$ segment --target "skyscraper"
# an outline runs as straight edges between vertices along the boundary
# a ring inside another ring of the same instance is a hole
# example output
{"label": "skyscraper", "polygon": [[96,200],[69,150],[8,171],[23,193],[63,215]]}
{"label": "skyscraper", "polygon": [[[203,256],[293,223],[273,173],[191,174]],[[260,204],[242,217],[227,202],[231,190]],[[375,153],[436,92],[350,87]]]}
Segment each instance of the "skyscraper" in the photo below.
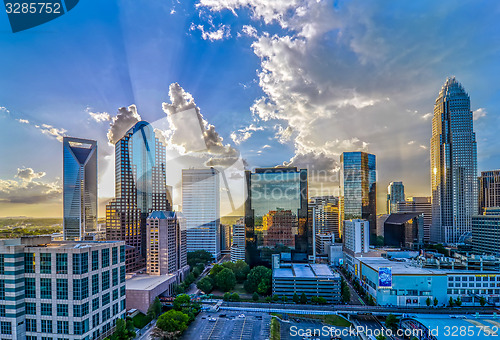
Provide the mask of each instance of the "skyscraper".
{"label": "skyscraper", "polygon": [[148,122],[140,121],[128,130],[125,134],[115,145],[115,199],[106,206],[106,239],[111,240],[124,240],[127,245],[127,271],[133,271],[145,268],[146,249],[146,219],[151,211],[171,211],[171,206],[168,197],[165,174],[165,149],[163,145],[155,136],[154,130]]}
{"label": "skyscraper", "polygon": [[423,213],[423,219],[424,217],[423,226],[423,237],[425,242],[430,242],[430,230],[432,222],[432,210],[431,197],[407,197],[405,201],[397,204],[398,208],[398,212],[418,212]]}
{"label": "skyscraper", "polygon": [[485,208],[500,207],[500,170],[495,170],[491,171],[487,171],[481,172],[481,176],[479,178],[479,209],[478,214],[481,215],[483,214]]}
{"label": "skyscraper", "polygon": [[473,116],[470,107],[470,99],[461,84],[453,77],[447,79],[435,102],[432,124],[431,152],[431,171],[432,215],[431,242],[456,243],[463,233],[471,231],[471,216],[478,213],[477,159],[477,148],[475,134],[473,130]]}
{"label": "skyscraper", "polygon": [[247,260],[252,266],[258,264],[270,265],[272,253],[291,252],[293,261],[306,261],[308,255],[312,255],[312,230],[308,226],[307,173],[306,169],[298,170],[294,167],[283,167],[281,168],[263,168],[255,169],[255,173],[245,172],[247,188],[247,196],[245,204],[245,220]]}
{"label": "skyscraper", "polygon": [[404,186],[402,182],[391,182],[388,187],[387,202],[387,213],[389,214],[398,212],[397,207],[397,203],[405,201],[405,199]]}
{"label": "skyscraper", "polygon": [[97,141],[91,140],[68,137],[63,137],[63,208],[64,212],[63,227],[64,239],[80,241],[84,239],[86,233],[97,230],[97,207],[98,203],[97,192]]}
{"label": "skyscraper", "polygon": [[187,251],[205,250],[211,253],[217,261],[221,256],[220,223],[220,188],[219,171],[213,168],[206,169],[182,169],[182,211],[186,219],[187,231]]}
{"label": "skyscraper", "polygon": [[242,219],[236,222],[232,227],[232,242],[231,251],[230,255],[231,261],[235,262],[239,260],[245,261],[245,227]]}
{"label": "skyscraper", "polygon": [[364,152],[344,152],[341,156],[340,187],[340,193],[341,197],[340,206],[340,220],[341,224],[344,220],[359,219],[363,219],[369,221],[370,227],[370,243],[374,245],[376,237],[376,159],[375,155]]}

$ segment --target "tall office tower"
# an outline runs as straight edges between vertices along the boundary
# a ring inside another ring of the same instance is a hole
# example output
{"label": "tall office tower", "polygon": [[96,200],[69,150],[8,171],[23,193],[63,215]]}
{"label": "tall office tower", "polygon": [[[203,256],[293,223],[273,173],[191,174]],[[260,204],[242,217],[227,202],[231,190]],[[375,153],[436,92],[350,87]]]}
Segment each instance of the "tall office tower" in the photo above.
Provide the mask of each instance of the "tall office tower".
{"label": "tall office tower", "polygon": [[391,182],[388,187],[387,202],[387,214],[396,213],[398,212],[397,207],[397,203],[405,201],[405,199],[404,186],[402,182]]}
{"label": "tall office tower", "polygon": [[259,264],[270,265],[272,253],[291,252],[293,261],[307,261],[307,256],[312,254],[312,228],[308,228],[308,221],[307,169],[298,170],[294,167],[282,167],[280,168],[257,168],[254,173],[249,171],[245,172],[247,191],[245,207],[246,248],[247,262],[252,266]]}
{"label": "tall office tower", "polygon": [[231,246],[232,242],[231,241],[231,236],[232,234],[231,229],[231,225],[227,224],[220,224],[220,235],[221,253],[224,254],[230,254]]}
{"label": "tall office tower", "polygon": [[474,254],[492,254],[496,256],[500,256],[500,207],[486,207],[482,215],[476,215],[472,217],[472,246]]}
{"label": "tall office tower", "polygon": [[354,254],[357,253],[367,253],[369,249],[370,225],[368,221],[359,219],[355,219],[351,220],[344,220],[344,245],[345,249]]}
{"label": "tall office tower", "polygon": [[470,106],[470,99],[461,84],[453,77],[447,79],[436,100],[434,108],[434,114],[432,122],[431,152],[431,173],[432,213],[431,242],[456,243],[462,234],[471,231],[471,217],[478,212],[477,157],[477,151],[476,138],[473,129],[473,116]]}
{"label": "tall office tower", "polygon": [[63,137],[63,209],[64,213],[63,226],[63,234],[65,240],[84,240],[86,233],[97,231],[97,209],[98,205],[97,190],[97,142],[93,140],[89,140],[69,137]]}
{"label": "tall office tower", "polygon": [[190,252],[200,250],[205,250],[211,253],[217,261],[221,255],[220,232],[220,188],[219,171],[213,168],[207,169],[182,169],[182,210],[186,219],[187,227],[187,251]]}
{"label": "tall office tower", "polygon": [[340,221],[355,219],[361,219],[368,220],[370,225],[370,243],[374,245],[376,238],[376,160],[375,155],[363,152],[344,152],[341,156],[340,187],[341,202],[340,209]]}
{"label": "tall office tower", "polygon": [[315,197],[311,197],[308,204],[309,222],[311,229],[314,221],[315,230],[316,234],[327,235],[334,234],[336,239],[340,239],[341,235],[341,230],[339,230],[339,201],[338,197],[332,196],[319,196]]}
{"label": "tall office tower", "polygon": [[171,211],[154,211],[147,217],[147,249],[146,266],[148,274],[153,275],[160,275],[173,274],[177,276],[178,283],[182,281],[188,269],[187,262],[186,227],[185,220],[182,213]]}
{"label": "tall office tower", "polygon": [[430,242],[430,230],[432,222],[432,208],[431,197],[407,197],[405,201],[397,204],[398,208],[398,212],[416,212],[423,213],[424,218],[423,231],[424,242]]}
{"label": "tall office tower", "polygon": [[106,206],[106,239],[111,240],[124,240],[127,245],[127,272],[140,270],[145,268],[146,248],[146,220],[151,211],[170,211],[171,207],[168,197],[165,174],[165,149],[163,145],[155,136],[154,130],[149,123],[142,121],[137,123],[125,133],[123,137],[115,143],[115,199]]}
{"label": "tall office tower", "polygon": [[117,319],[125,319],[126,314],[125,259],[125,242],[52,241],[50,236],[35,236],[0,240],[0,317],[0,333],[2,339],[30,340],[43,339],[66,339],[71,340],[92,339],[99,340],[111,335],[114,331]]}
{"label": "tall office tower", "polygon": [[245,226],[243,220],[241,220],[236,222],[232,227],[232,241],[231,252],[230,257],[232,262],[235,262],[239,260],[245,261]]}
{"label": "tall office tower", "polygon": [[500,207],[500,170],[495,170],[491,171],[487,171],[481,172],[481,176],[479,178],[479,209],[478,213],[479,215],[483,214],[485,208]]}

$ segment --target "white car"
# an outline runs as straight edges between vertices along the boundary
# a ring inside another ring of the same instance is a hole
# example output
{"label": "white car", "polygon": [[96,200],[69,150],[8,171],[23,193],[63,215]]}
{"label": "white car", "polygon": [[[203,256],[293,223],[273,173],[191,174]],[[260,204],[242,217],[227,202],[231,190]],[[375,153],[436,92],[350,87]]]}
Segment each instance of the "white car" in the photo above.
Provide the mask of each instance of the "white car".
{"label": "white car", "polygon": [[240,318],[245,318],[245,314],[241,314],[237,316]]}
{"label": "white car", "polygon": [[213,322],[217,321],[217,319],[212,317],[208,319],[209,322]]}

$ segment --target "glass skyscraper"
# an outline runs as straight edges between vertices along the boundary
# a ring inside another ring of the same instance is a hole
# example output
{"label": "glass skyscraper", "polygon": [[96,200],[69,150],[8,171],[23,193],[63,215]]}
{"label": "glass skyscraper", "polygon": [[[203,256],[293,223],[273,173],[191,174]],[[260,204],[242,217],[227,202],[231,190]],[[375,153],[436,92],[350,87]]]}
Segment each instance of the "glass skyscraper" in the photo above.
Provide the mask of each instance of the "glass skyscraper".
{"label": "glass skyscraper", "polygon": [[146,246],[146,219],[151,211],[171,211],[171,204],[168,199],[165,170],[165,147],[155,136],[154,130],[149,123],[142,121],[137,123],[125,133],[123,137],[115,143],[115,199],[106,206],[106,239],[111,240],[124,240],[127,245],[127,256],[126,261],[127,271],[133,271],[145,268]]}
{"label": "glass skyscraper", "polygon": [[343,225],[343,220],[360,219],[368,220],[370,225],[370,242],[374,244],[376,236],[376,159],[375,155],[364,152],[344,152],[341,156],[340,187],[340,221]]}
{"label": "glass skyscraper", "polygon": [[96,231],[97,227],[97,207],[98,203],[97,192],[97,141],[91,140],[68,137],[63,137],[63,208],[64,212],[63,227],[64,239],[80,241],[84,238],[86,233]]}
{"label": "glass skyscraper", "polygon": [[405,199],[404,186],[402,182],[391,182],[388,187],[387,202],[387,214],[396,213],[398,212],[397,204],[405,201]]}
{"label": "glass skyscraper", "polygon": [[431,242],[456,243],[461,235],[471,231],[471,217],[478,212],[477,157],[477,151],[476,138],[473,129],[473,114],[470,108],[470,99],[461,84],[453,77],[447,79],[436,100],[434,108],[434,114],[432,122],[431,153],[432,224],[431,231]]}
{"label": "glass skyscraper", "polygon": [[275,253],[290,253],[293,261],[306,261],[308,255],[312,255],[312,230],[308,226],[308,202],[307,169],[298,170],[294,166],[284,168],[257,168],[254,173],[246,170],[247,198],[245,204],[246,256],[249,263],[253,265],[261,264],[270,265],[271,261],[271,255]]}
{"label": "glass skyscraper", "polygon": [[485,208],[500,207],[500,170],[495,170],[491,171],[487,171],[481,172],[481,176],[479,178],[479,209],[478,214],[481,215],[484,213]]}

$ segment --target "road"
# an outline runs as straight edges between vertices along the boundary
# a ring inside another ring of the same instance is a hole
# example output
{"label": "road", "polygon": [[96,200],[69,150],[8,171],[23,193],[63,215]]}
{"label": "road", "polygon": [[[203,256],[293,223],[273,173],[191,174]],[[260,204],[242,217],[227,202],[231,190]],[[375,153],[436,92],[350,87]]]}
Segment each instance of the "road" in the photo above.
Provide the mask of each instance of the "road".
{"label": "road", "polygon": [[147,326],[138,332],[135,339],[133,340],[148,340],[152,339],[151,335],[152,331],[153,330],[156,323],[155,321],[153,322],[152,322]]}
{"label": "road", "polygon": [[[190,286],[186,291],[186,294],[193,295],[191,294],[196,294],[200,293],[200,290],[196,287],[196,283],[204,277],[209,274],[209,273],[213,266],[212,265],[208,265],[196,280]],[[219,264],[230,260],[230,256],[228,255],[223,255],[217,263]]]}
{"label": "road", "polygon": [[354,288],[353,287],[349,281],[345,276],[340,270],[336,271],[340,274],[348,286],[350,291],[350,304],[353,305],[365,305],[365,303]]}

